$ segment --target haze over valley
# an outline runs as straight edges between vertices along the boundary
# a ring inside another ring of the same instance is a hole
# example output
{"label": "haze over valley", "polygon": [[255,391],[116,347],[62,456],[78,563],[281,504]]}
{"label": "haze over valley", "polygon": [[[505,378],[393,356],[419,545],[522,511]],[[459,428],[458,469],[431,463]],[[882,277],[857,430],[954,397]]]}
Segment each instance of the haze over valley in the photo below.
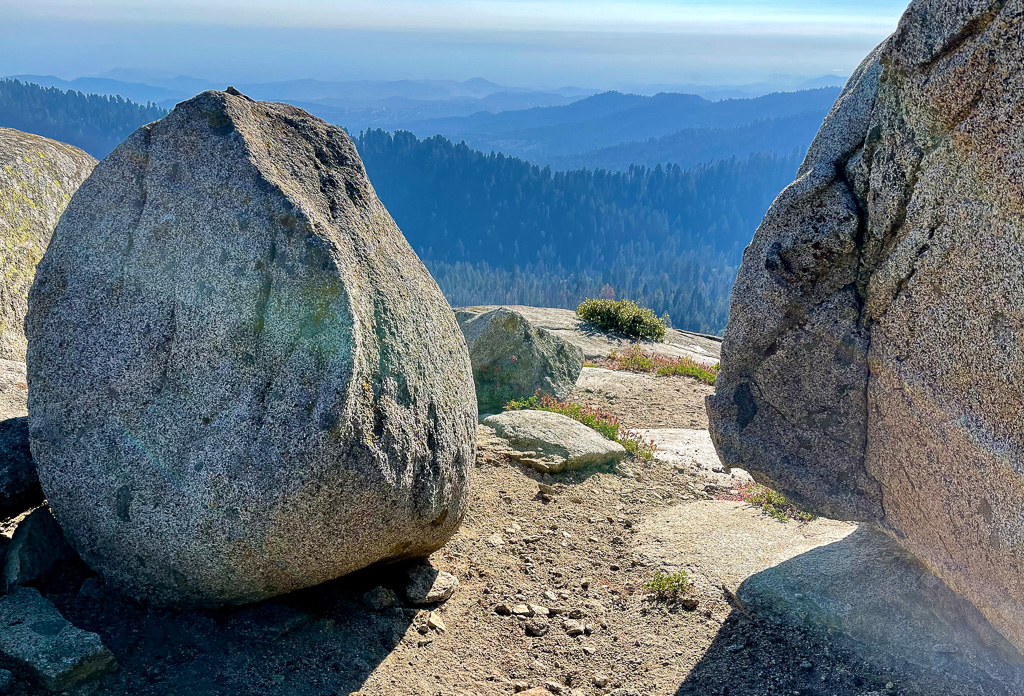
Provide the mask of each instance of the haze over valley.
{"label": "haze over valley", "polygon": [[[325,38],[342,20],[329,10],[314,20],[303,2],[287,18],[271,5],[256,7],[247,23],[217,12],[200,20],[177,2],[165,11],[199,23],[177,44],[170,43],[178,30],[165,24],[146,49],[129,58],[130,43],[118,42],[106,56],[92,55],[83,63],[62,62],[59,55],[30,63],[8,52],[6,65],[25,66],[0,87],[0,124],[63,140],[102,158],[134,129],[195,94],[229,84],[253,99],[287,102],[344,128],[356,138],[375,187],[452,301],[465,304],[504,302],[572,307],[587,296],[614,294],[646,303],[677,326],[716,334],[725,328],[731,283],[743,248],[776,193],[788,180],[860,56],[890,29],[902,5],[891,2],[792,5],[767,16],[752,8],[726,11],[698,3],[685,9],[657,3],[598,2],[574,34],[535,34],[537,27],[561,27],[566,16],[580,17],[567,3],[492,5],[485,14],[477,8],[456,18],[448,3],[416,7],[390,0],[364,12],[360,22],[408,28],[408,41],[400,46],[381,34],[372,48],[360,44],[376,30],[364,25],[350,44],[332,44]],[[63,22],[88,27],[98,36],[129,26],[145,35],[146,10],[111,0],[101,18],[82,17],[71,3],[47,0],[46,36],[37,36],[37,49],[62,31]],[[455,36],[461,32],[491,32],[497,24],[534,48],[490,41],[485,52]],[[256,71],[267,60],[242,39],[273,24],[281,29],[271,52],[279,63]],[[31,34],[44,20],[35,8],[21,7],[10,19],[11,40],[19,41],[15,26]],[[664,69],[713,34],[720,46],[686,69]],[[308,21],[317,25],[305,46],[288,50],[292,29]],[[239,50],[230,52],[205,37],[213,25]],[[637,68],[625,71],[606,63],[616,54]],[[197,73],[188,45],[209,58]],[[418,58],[399,67],[391,62],[407,50]],[[374,59],[357,67],[342,67],[355,55]],[[251,57],[247,65],[225,66],[243,54]],[[551,57],[542,68],[532,60],[539,52]],[[517,60],[500,59],[503,50],[517,50]],[[600,38],[605,51],[597,56],[591,42]],[[397,15],[382,19],[391,4]]]}
{"label": "haze over valley", "polygon": [[12,0],[0,22],[0,696],[937,696],[1024,695],[1024,245],[1024,0],[571,0]]}

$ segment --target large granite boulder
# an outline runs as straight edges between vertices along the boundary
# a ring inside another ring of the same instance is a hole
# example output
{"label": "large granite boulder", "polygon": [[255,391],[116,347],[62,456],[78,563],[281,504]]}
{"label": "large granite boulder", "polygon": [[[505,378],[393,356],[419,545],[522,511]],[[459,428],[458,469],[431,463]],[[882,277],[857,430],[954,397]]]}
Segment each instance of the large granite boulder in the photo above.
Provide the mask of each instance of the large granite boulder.
{"label": "large granite boulder", "polygon": [[78,191],[53,236],[31,291],[27,323],[31,449],[52,511],[81,557],[114,586],[135,597],[160,603],[210,606],[254,601],[328,580],[379,561],[424,556],[442,546],[457,529],[467,509],[469,470],[474,459],[476,414],[469,355],[450,306],[375,194],[353,144],[344,132],[292,106],[255,102],[233,91],[206,92],[178,105],[168,116],[135,132],[102,162]]}
{"label": "large granite boulder", "polygon": [[709,398],[712,435],[724,463],[749,469],[758,480],[779,489],[803,505],[828,516],[879,523],[954,590],[971,601],[1019,649],[1024,648],[1024,543],[1024,250],[1024,71],[1024,1],[914,0],[894,34],[866,59],[849,83],[814,142],[794,184],[781,193],[745,253],[735,290],[716,394]]}
{"label": "large granite boulder", "polygon": [[96,160],[86,153],[67,144],[8,128],[0,128],[0,270],[3,280],[0,284],[0,359],[24,361],[26,343],[23,327],[29,291],[37,265],[46,249],[56,225],[72,196],[96,165]]}
{"label": "large granite boulder", "polygon": [[457,310],[456,315],[466,339],[471,358],[480,413],[500,412],[509,401],[531,397],[537,392],[564,399],[571,393],[583,367],[584,357],[581,349],[548,330],[536,327],[519,312],[505,307],[500,307],[483,313],[469,309]]}

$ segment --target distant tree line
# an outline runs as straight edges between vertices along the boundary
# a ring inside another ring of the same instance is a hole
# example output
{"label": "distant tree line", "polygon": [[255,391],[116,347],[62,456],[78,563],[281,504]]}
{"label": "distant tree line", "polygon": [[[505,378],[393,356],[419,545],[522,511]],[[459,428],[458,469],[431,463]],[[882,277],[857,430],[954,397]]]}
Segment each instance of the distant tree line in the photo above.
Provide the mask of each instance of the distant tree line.
{"label": "distant tree line", "polygon": [[12,128],[40,135],[76,146],[97,158],[103,158],[138,127],[163,117],[168,111],[153,104],[141,105],[122,98],[83,94],[72,90],[64,91],[10,79],[0,80],[0,126]]}
{"label": "distant tree line", "polygon": [[454,305],[508,303],[575,308],[585,297],[600,297],[609,285],[617,298],[629,298],[669,316],[674,327],[720,334],[728,318],[729,296],[743,249],[775,196],[791,181],[799,164],[798,152],[785,155],[763,154],[717,162],[686,170],[676,166],[632,167],[626,172],[588,171],[553,172],[501,154],[484,154],[439,136],[420,141],[411,133],[370,130],[356,139],[375,189]]}
{"label": "distant tree line", "polygon": [[[719,161],[687,170],[677,166],[634,166],[625,171],[588,170],[554,171],[499,154],[485,154],[439,136],[419,141],[412,133],[370,130],[355,138],[374,187],[454,305],[513,303],[574,308],[587,297],[629,298],[668,316],[674,327],[719,334],[727,322],[730,292],[743,249],[775,195],[791,181],[799,163],[799,152],[780,155],[768,153]],[[143,106],[121,98],[92,95],[0,79],[0,124],[76,145],[97,157],[104,157],[137,127],[165,116],[166,110],[151,104]]]}

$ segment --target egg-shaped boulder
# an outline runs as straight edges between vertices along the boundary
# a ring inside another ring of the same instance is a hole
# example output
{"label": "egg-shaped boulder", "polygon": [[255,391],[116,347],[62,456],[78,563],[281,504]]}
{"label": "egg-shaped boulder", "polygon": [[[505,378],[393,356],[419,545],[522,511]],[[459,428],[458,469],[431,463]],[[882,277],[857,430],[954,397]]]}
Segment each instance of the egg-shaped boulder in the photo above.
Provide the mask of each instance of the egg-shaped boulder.
{"label": "egg-shaped boulder", "polygon": [[26,325],[31,447],[51,509],[74,547],[108,582],[130,595],[159,604],[205,606],[245,603],[314,585],[378,562],[426,555],[445,544],[466,514],[476,423],[474,388],[467,346],[447,301],[374,192],[355,147],[344,131],[291,106],[253,101],[231,89],[206,92],[178,105],[166,118],[138,130],[101,163],[77,192],[54,233],[31,290]]}

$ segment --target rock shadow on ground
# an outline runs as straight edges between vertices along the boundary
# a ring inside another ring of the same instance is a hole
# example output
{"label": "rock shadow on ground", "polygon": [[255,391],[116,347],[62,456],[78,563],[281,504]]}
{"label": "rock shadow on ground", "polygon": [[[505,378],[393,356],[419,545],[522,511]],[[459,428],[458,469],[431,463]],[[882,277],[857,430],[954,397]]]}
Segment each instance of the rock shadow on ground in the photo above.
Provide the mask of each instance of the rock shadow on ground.
{"label": "rock shadow on ground", "polygon": [[430,642],[435,634],[434,628],[418,631],[419,616],[426,608],[403,600],[395,606],[370,609],[363,595],[382,585],[402,596],[404,573],[392,566],[364,570],[323,585],[251,605],[223,609],[179,611],[146,607],[107,589],[97,579],[87,580],[81,592],[50,595],[65,615],[78,626],[97,633],[118,658],[121,668],[93,685],[99,693],[145,696],[246,695],[329,696],[359,692],[369,677],[403,640]]}
{"label": "rock shadow on ground", "polygon": [[[861,686],[865,695],[881,694],[1006,695],[1024,693],[1024,677],[1019,656],[974,607],[955,595],[880,530],[819,519],[809,524],[774,522],[743,503],[707,501],[683,508],[667,509],[664,514],[691,519],[645,521],[646,534],[657,528],[664,545],[661,563],[675,561],[701,580],[720,586],[735,608],[704,655],[679,688],[677,694],[718,694],[741,695],[793,693],[796,688],[802,696],[828,696],[832,682]],[[700,517],[704,527],[692,523]]]}

